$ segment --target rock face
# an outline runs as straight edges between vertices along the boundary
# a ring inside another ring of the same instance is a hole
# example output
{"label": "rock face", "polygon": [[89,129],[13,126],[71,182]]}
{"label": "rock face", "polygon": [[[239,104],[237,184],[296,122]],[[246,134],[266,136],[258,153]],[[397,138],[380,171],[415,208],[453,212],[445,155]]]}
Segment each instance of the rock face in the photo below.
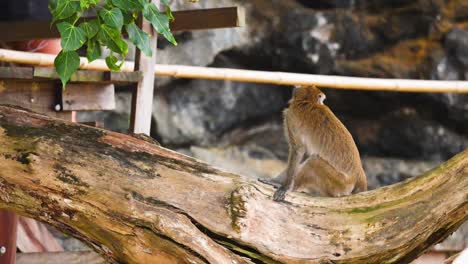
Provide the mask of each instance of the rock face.
{"label": "rock face", "polygon": [[[161,40],[158,53],[158,62],[165,63],[267,70],[275,70],[321,74],[339,74],[353,76],[454,80],[466,80],[468,75],[468,2],[463,0],[388,1],[384,0],[366,1],[295,1],[237,0],[203,1],[191,5],[184,0],[175,0],[171,2],[173,9],[207,8],[238,5],[246,9],[247,24],[244,28],[183,32],[176,33],[180,46],[174,47]],[[468,95],[462,94],[401,93],[381,92],[350,91],[324,89],[328,98],[326,102],[336,114],[348,127],[355,138],[362,155],[406,159],[442,161],[467,147],[468,123]],[[219,147],[220,141],[235,131],[242,131],[271,119],[279,119],[289,97],[291,88],[268,85],[202,80],[176,80],[168,78],[159,78],[154,101],[154,128],[151,134],[165,145],[174,147],[189,146]],[[127,91],[119,94],[120,108],[114,113],[99,116],[107,126],[118,131],[126,131],[128,125],[129,95]]]}
{"label": "rock face", "polygon": [[[180,45],[173,47],[161,39],[158,54],[158,62],[165,63],[297,72],[395,78],[411,78],[453,80],[465,80],[468,74],[468,2],[461,0],[437,1],[432,0],[414,1],[359,1],[271,1],[261,0],[245,1],[239,0],[201,1],[191,5],[184,0],[171,1],[173,9],[208,8],[237,5],[245,8],[248,17],[244,28],[183,32],[176,33]],[[332,90],[324,89],[328,98],[326,102],[352,133],[362,155],[403,159],[441,161],[447,159],[467,147],[468,123],[468,95],[460,94],[400,93]],[[207,147],[219,147],[221,142],[231,145],[235,143],[225,141],[232,134],[262,124],[268,127],[269,120],[281,118],[281,111],[287,104],[292,88],[257,84],[202,80],[176,80],[168,78],[158,78],[153,110],[154,124],[152,135],[167,146],[178,147],[200,146]],[[130,94],[125,90],[118,94],[118,108],[116,112],[97,115],[106,127],[122,132],[127,131]],[[270,139],[272,133],[283,133],[279,131],[263,131]],[[284,149],[278,158],[285,159],[288,151]],[[265,149],[274,149],[266,144]]]}
{"label": "rock face", "polygon": [[[234,128],[243,126],[274,114],[279,115],[281,111],[286,105],[287,98],[285,94],[286,88],[258,84],[254,85],[245,83],[225,81],[196,80],[190,81],[181,80],[161,89],[155,97],[154,111],[157,127],[157,135],[162,139],[163,143],[177,145],[196,144],[200,145],[215,144],[223,134]],[[238,66],[219,57],[214,65],[220,65],[232,68]]]}
{"label": "rock face", "polygon": [[[202,45],[203,52],[196,55],[179,52],[180,47],[165,46],[160,54],[176,54],[168,60],[172,63],[186,63],[219,67],[232,67],[312,73],[397,78],[450,79],[465,79],[467,58],[468,14],[462,10],[468,10],[466,1],[362,1],[269,1],[256,0],[252,1],[220,1],[215,4],[211,1],[204,1],[203,7],[238,5],[244,6],[247,11],[247,25],[244,29],[203,31],[204,37],[184,32],[183,44],[196,52],[202,40],[211,45]],[[357,140],[365,152],[373,155],[412,158],[444,159],[465,147],[468,109],[468,96],[458,94],[405,94],[355,91],[349,92],[327,90],[328,100],[337,115],[365,126],[358,129],[363,130],[374,128],[373,120],[385,120],[377,144],[369,145],[367,141]],[[276,88],[245,83],[240,84],[199,80],[173,81],[161,88],[156,99],[154,115],[158,125],[155,133],[167,144],[215,145],[221,134],[246,125],[260,118],[277,115],[285,105],[283,97],[287,92],[278,92]],[[403,116],[388,116],[396,112],[403,112],[409,108],[418,114],[413,119]],[[212,34],[224,34],[229,31],[230,37],[221,41]],[[403,148],[394,142],[412,142]],[[187,6],[183,1],[175,1],[177,7]],[[265,98],[260,102],[254,98]],[[180,61],[179,53],[185,59]],[[384,131],[396,130],[390,134]]]}
{"label": "rock face", "polygon": [[[221,52],[251,45],[267,34],[269,30],[265,29],[268,21],[261,22],[255,21],[255,23],[241,28],[222,29],[212,30],[200,30],[188,32],[177,32],[175,36],[178,42],[178,46],[173,46],[162,38],[159,39],[158,46],[158,62],[164,64],[175,64],[201,66],[209,65],[214,63],[215,57]],[[243,5],[250,13],[252,9],[252,4],[247,1],[219,0],[215,1],[199,1],[195,3],[190,3],[186,0],[175,0],[170,1],[172,10],[181,10],[211,8],[216,8]],[[167,84],[170,80],[162,78],[156,81],[158,85],[162,85]]]}

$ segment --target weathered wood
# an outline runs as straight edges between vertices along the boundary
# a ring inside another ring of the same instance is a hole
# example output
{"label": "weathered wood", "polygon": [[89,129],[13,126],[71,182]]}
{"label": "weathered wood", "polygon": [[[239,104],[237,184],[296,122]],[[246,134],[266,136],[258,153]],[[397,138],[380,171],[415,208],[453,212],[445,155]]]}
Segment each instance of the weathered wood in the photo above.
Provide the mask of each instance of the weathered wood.
{"label": "weathered wood", "polygon": [[[198,10],[178,11],[173,12],[175,19],[170,26],[172,31],[185,31],[205,29],[211,29],[237,27],[244,25],[244,17],[242,9],[238,7],[228,7],[226,8],[219,8]],[[0,41],[15,41],[35,39],[54,38],[58,38],[61,36],[55,26],[51,26],[51,21],[45,20],[26,20],[24,21],[1,21],[0,24]],[[93,19],[91,17],[87,19]]]}
{"label": "weathered wood", "polygon": [[66,252],[44,253],[26,253],[18,254],[16,264],[106,264],[102,257],[95,253],[91,251],[84,251],[82,252]]}
{"label": "weathered wood", "polygon": [[224,8],[219,8],[196,10],[191,10],[174,12],[175,14],[175,20],[170,25],[171,31],[184,31],[199,30],[223,28],[228,28],[241,27],[245,25],[245,17],[244,10],[239,7],[228,7]]}
{"label": "weathered wood", "polygon": [[29,109],[33,111],[45,114],[49,116],[60,118],[66,120],[72,120],[72,112],[55,111],[56,104],[60,104],[60,92],[61,86],[50,82],[39,82],[23,80],[0,80],[0,104],[5,104],[18,106]]}
{"label": "weathered wood", "polygon": [[16,239],[18,219],[18,215],[8,211],[0,210],[0,263],[5,264],[15,264],[16,252]]}
{"label": "weathered wood", "polygon": [[33,77],[33,68],[31,67],[25,67],[5,66],[0,66],[0,79],[26,79],[31,80]]}
{"label": "weathered wood", "polygon": [[191,158],[130,136],[56,120],[20,109],[0,106],[0,208],[13,210],[19,213],[51,224],[83,241],[112,262],[131,263],[278,263],[408,263],[434,244],[443,239],[468,219],[468,149],[430,172],[402,183],[343,198],[314,198],[298,193],[290,193],[282,204],[272,201],[273,190],[267,186],[240,176],[220,171]]}
{"label": "weathered wood", "polygon": [[[140,16],[138,23],[139,27],[150,35],[150,47],[153,52],[151,57],[147,56],[138,49],[137,48],[135,58],[134,71],[141,71],[143,75],[142,79],[133,90],[132,99],[132,106],[130,120],[130,126],[129,133],[150,135],[152,117],[153,99],[155,78],[154,73],[156,61],[157,41],[157,33],[151,24]],[[159,0],[151,0],[158,7],[160,3]]]}
{"label": "weathered wood", "polygon": [[[142,78],[142,73],[137,71],[133,72],[121,72],[101,71],[83,70],[79,70],[70,77],[70,83],[78,82],[91,83],[102,83],[125,84],[133,84],[139,82]],[[54,68],[42,67],[34,67],[33,78],[37,80],[45,79],[46,80],[59,80],[59,77]]]}
{"label": "weathered wood", "polygon": [[113,84],[75,84],[71,83],[67,85],[67,89],[62,92],[62,105],[64,111],[95,111],[114,110],[116,106],[115,101],[115,88]]}
{"label": "weathered wood", "polygon": [[124,83],[131,84],[136,83],[142,80],[143,77],[142,72],[138,71],[133,71],[135,72],[109,72],[107,73],[111,76],[107,79],[111,82],[115,84],[126,84]]}
{"label": "weathered wood", "polygon": [[[79,70],[71,76],[70,83],[99,83],[128,84],[138,83],[142,78],[142,72],[116,72],[106,71],[84,70]],[[59,77],[54,68],[46,67],[29,67],[7,66],[2,66],[0,69],[0,79],[27,80],[33,80],[37,82],[54,80],[59,81]]]}

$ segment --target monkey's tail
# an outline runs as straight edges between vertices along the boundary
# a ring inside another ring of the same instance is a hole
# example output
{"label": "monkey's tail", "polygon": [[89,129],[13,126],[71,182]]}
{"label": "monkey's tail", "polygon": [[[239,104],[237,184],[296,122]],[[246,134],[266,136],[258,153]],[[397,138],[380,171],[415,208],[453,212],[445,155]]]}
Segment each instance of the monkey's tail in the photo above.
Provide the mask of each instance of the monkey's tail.
{"label": "monkey's tail", "polygon": [[354,190],[353,193],[364,192],[362,191],[367,191],[367,178],[365,174],[366,173],[362,173],[358,179],[358,181]]}

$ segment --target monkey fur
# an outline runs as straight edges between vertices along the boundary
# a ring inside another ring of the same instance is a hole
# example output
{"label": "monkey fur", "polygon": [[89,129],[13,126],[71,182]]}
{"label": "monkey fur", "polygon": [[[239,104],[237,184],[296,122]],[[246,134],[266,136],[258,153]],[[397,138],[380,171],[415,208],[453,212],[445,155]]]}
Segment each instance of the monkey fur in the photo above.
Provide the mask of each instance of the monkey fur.
{"label": "monkey fur", "polygon": [[317,87],[296,87],[290,105],[284,112],[284,127],[289,146],[289,155],[287,169],[277,177],[269,180],[261,179],[261,181],[279,187],[272,198],[276,201],[283,201],[287,191],[300,191],[319,196],[339,197],[367,190],[367,181],[358,150],[352,136],[346,128],[327,106],[323,104],[326,96]]}

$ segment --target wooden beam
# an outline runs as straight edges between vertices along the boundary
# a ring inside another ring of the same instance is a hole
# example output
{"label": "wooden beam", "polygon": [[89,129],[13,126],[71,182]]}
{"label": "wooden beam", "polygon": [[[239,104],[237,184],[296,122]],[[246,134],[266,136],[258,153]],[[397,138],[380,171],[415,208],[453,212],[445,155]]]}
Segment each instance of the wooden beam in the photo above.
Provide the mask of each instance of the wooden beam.
{"label": "wooden beam", "polygon": [[[239,27],[243,25],[245,19],[243,9],[239,7],[228,7],[224,8],[219,8],[198,10],[176,11],[173,12],[175,19],[171,24],[171,31],[184,31],[208,29]],[[61,37],[55,26],[51,26],[51,21],[45,20],[27,20],[25,21],[4,21],[0,22],[0,41],[14,41],[36,39],[57,38]]]}
{"label": "wooden beam", "polygon": [[62,263],[71,264],[84,264],[82,263],[91,264],[104,264],[106,263],[103,258],[96,253],[91,251],[75,251],[71,252],[61,252],[39,253],[24,253],[18,254],[16,264],[45,264],[43,263],[52,264],[64,264]]}
{"label": "wooden beam", "polygon": [[[157,34],[150,23],[140,17],[139,22],[139,27],[144,31],[150,34],[150,46],[153,53],[151,57],[145,55],[137,48],[134,67],[134,71],[141,71],[143,75],[142,79],[133,90],[132,101],[132,106],[129,132],[136,134],[141,134],[150,135],[154,89],[155,76],[154,74],[156,61],[157,41]],[[151,0],[158,7],[160,3],[159,0]]]}
{"label": "wooden beam", "polygon": [[25,67],[5,66],[1,66],[0,69],[0,79],[32,79],[33,77],[33,67]]}
{"label": "wooden beam", "polygon": [[[101,71],[83,70],[79,70],[70,77],[70,83],[76,82],[93,83],[102,83],[125,84],[133,84],[138,82],[142,79],[142,75],[139,71],[133,72],[121,72]],[[58,74],[56,72],[54,68],[42,67],[35,67],[33,75],[34,79],[48,79],[59,80]]]}
{"label": "wooden beam", "polygon": [[16,241],[18,220],[18,216],[11,212],[0,210],[0,263],[5,264],[14,264],[16,257]]}
{"label": "wooden beam", "polygon": [[113,84],[75,84],[71,83],[67,85],[67,89],[62,92],[62,111],[99,111],[114,110],[116,106],[115,101],[115,88]]}
{"label": "wooden beam", "polygon": [[[116,72],[106,71],[84,70],[80,70],[71,76],[70,83],[84,83],[129,84],[133,84],[139,82],[142,78],[141,72]],[[32,80],[36,81],[53,80],[60,80],[54,68],[46,67],[20,67],[4,66],[0,68],[0,79],[23,80]]]}
{"label": "wooden beam", "polygon": [[0,104],[14,105],[29,109],[36,112],[45,114],[49,116],[69,120],[73,119],[70,112],[55,111],[55,106],[60,103],[59,93],[61,86],[51,82],[37,82],[29,80],[0,80]]}
{"label": "wooden beam", "polygon": [[224,8],[220,8],[196,10],[191,10],[174,12],[175,20],[170,25],[171,31],[184,31],[199,30],[223,28],[243,27],[245,23],[245,17],[244,10],[239,7],[228,7]]}

